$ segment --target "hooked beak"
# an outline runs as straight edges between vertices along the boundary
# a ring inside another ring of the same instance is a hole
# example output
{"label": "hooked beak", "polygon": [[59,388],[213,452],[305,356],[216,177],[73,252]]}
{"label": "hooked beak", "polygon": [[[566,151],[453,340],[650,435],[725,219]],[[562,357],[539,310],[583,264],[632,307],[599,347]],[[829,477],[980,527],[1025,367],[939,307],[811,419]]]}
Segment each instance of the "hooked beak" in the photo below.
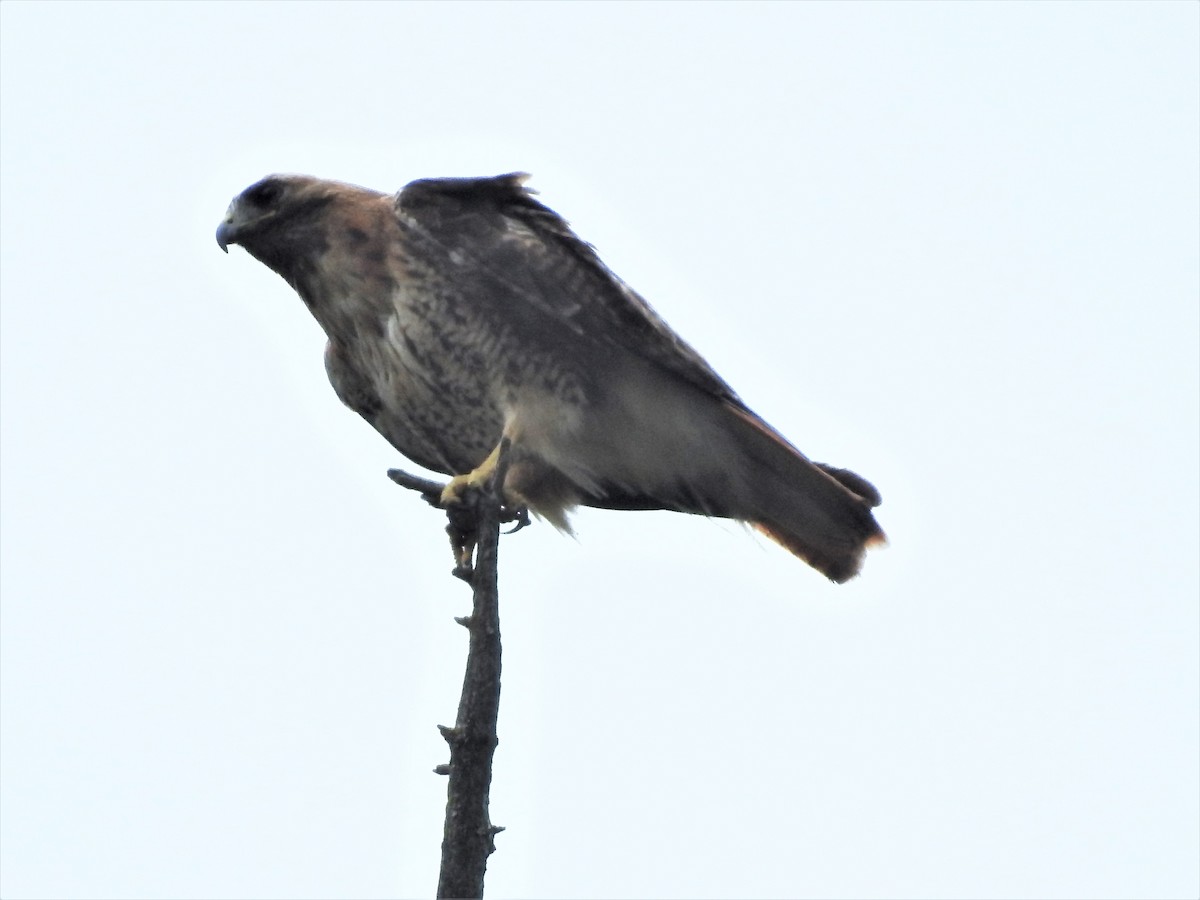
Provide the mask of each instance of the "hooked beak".
{"label": "hooked beak", "polygon": [[238,197],[230,203],[223,220],[216,231],[216,240],[221,250],[227,254],[229,244],[237,243],[237,237],[239,229],[239,208]]}
{"label": "hooked beak", "polygon": [[228,245],[241,243],[241,238],[254,235],[263,224],[276,216],[278,211],[259,212],[253,209],[243,209],[239,197],[232,200],[223,220],[218,227],[215,236],[219,247],[228,254]]}
{"label": "hooked beak", "polygon": [[236,235],[237,229],[233,222],[228,218],[220,224],[216,232],[216,240],[220,248],[223,252],[228,253],[228,245],[236,242]]}

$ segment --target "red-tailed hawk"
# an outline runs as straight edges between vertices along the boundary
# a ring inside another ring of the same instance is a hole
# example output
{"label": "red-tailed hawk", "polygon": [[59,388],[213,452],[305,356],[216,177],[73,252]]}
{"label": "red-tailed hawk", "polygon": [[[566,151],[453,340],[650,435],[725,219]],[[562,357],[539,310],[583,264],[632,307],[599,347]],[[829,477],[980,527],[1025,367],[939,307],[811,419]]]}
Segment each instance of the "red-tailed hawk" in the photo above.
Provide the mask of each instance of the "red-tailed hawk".
{"label": "red-tailed hawk", "polygon": [[325,364],[337,396],[378,430],[398,451],[428,469],[454,476],[447,495],[488,477],[502,435],[511,439],[512,455],[504,492],[564,530],[567,510],[578,504],[619,509],[665,509],[747,521],[837,583],[857,575],[865,549],[885,539],[870,510],[881,501],[876,489],[853,472],[811,462],[742,402],[732,389],[575,235],[564,220],[532,196],[521,173],[496,177],[417,180],[394,195],[305,176],[269,176],[235,197],[216,233],[221,249],[236,243],[284,278],[298,293],[328,336]]}

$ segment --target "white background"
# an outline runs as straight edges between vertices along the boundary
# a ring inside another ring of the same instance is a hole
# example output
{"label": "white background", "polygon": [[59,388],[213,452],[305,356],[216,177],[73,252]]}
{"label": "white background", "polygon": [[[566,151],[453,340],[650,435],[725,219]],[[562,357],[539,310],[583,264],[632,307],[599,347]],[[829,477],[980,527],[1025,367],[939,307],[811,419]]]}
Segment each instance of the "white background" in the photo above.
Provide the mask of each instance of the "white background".
{"label": "white background", "polygon": [[436,882],[445,782],[430,771],[447,756],[434,724],[453,720],[465,651],[466,587],[452,580],[441,517],[383,476],[401,458],[332,395],[320,363],[324,337],[286,284],[239,249],[222,256],[212,236],[230,198],[269,171],[305,172],[392,191],[415,177],[532,171],[532,185],[768,419],[811,456],[856,469],[881,487],[890,548],[870,555],[863,578],[838,588],[739,526],[664,513],[580,512],[577,542],[541,525],[504,541],[501,573],[505,666],[492,818],[505,827],[487,874],[490,897],[1193,897],[1200,891],[1198,532],[1198,173],[1200,7],[1193,3],[630,5],[4,4],[2,15],[2,678],[0,892],[6,898],[258,898],[431,896]]}

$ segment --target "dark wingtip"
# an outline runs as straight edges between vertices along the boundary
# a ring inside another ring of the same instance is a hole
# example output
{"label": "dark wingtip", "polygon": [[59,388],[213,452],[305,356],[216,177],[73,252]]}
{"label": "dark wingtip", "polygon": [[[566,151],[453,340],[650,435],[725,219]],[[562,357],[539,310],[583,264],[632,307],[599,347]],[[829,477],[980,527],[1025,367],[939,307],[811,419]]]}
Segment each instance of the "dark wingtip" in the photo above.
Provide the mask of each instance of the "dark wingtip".
{"label": "dark wingtip", "polygon": [[829,465],[824,463],[814,462],[814,465],[864,500],[872,507],[879,507],[882,502],[881,494],[871,483],[861,476],[850,470]]}

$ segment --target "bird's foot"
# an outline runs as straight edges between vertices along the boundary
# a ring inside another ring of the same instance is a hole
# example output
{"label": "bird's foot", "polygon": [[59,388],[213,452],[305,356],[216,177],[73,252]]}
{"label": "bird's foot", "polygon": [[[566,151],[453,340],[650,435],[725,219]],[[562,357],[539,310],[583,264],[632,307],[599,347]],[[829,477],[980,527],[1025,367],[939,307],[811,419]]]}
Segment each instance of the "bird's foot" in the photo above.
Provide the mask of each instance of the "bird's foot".
{"label": "bird's foot", "polygon": [[466,503],[465,496],[472,491],[481,491],[487,488],[489,481],[495,472],[500,459],[501,447],[498,445],[479,466],[467,474],[455,476],[444,487],[441,494],[441,505],[445,508]]}
{"label": "bird's foot", "polygon": [[[479,532],[480,503],[494,499],[488,496],[496,487],[488,479],[498,475],[501,446],[485,462],[472,473],[452,479],[451,483],[445,485],[396,469],[388,469],[388,475],[395,483],[417,492],[431,505],[445,511],[448,519],[446,530],[449,536],[455,563],[452,574],[470,583],[474,572],[473,559]],[[499,497],[499,523],[517,523],[506,533],[511,534],[531,524],[527,508],[523,505],[509,502],[507,497]]]}
{"label": "bird's foot", "polygon": [[442,490],[439,505],[446,511],[449,522],[447,529],[455,559],[454,575],[470,582],[474,573],[473,558],[479,531],[480,507],[482,503],[496,503],[499,523],[517,523],[508,533],[513,533],[531,524],[527,508],[523,505],[510,502],[503,490],[503,482],[508,466],[506,456],[510,443],[506,437],[482,463],[469,473],[452,478]]}
{"label": "bird's foot", "polygon": [[445,507],[448,520],[446,529],[451,545],[455,563],[452,573],[455,577],[471,583],[474,573],[474,554],[479,538],[479,503],[482,495],[476,488],[461,496],[453,505]]}

